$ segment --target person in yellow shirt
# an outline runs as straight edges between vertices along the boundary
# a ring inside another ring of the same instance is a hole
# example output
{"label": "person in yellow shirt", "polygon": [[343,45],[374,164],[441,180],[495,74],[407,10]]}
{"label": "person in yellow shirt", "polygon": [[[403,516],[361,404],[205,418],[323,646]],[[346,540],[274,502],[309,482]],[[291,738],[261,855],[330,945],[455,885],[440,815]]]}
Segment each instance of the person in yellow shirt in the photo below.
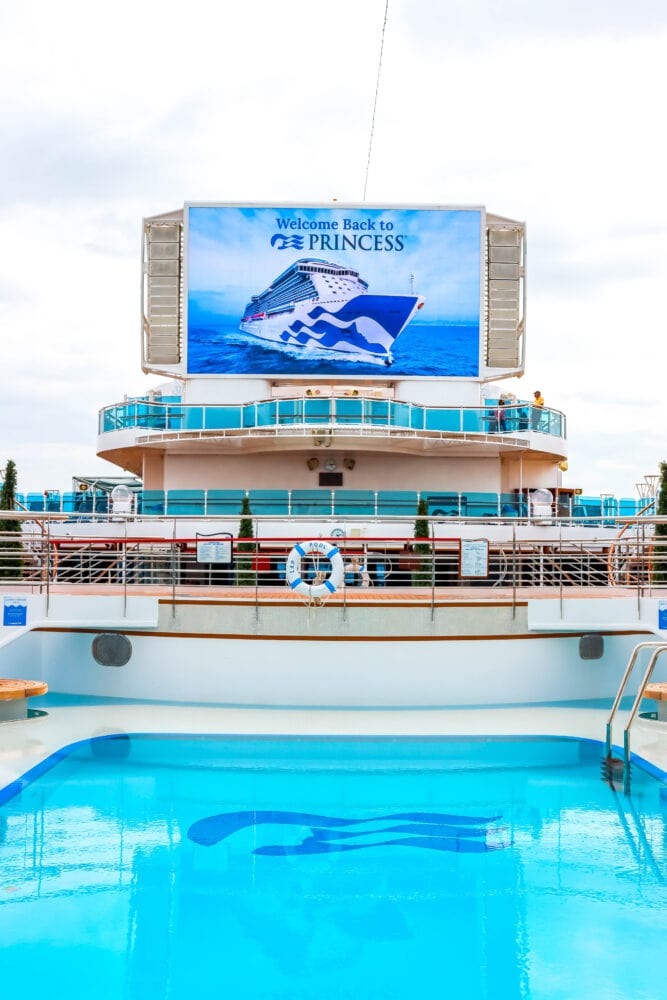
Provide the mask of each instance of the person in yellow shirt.
{"label": "person in yellow shirt", "polygon": [[545,402],[540,390],[536,390],[534,393],[534,399],[532,407],[531,421],[533,430],[538,430],[541,422],[543,407],[544,409]]}

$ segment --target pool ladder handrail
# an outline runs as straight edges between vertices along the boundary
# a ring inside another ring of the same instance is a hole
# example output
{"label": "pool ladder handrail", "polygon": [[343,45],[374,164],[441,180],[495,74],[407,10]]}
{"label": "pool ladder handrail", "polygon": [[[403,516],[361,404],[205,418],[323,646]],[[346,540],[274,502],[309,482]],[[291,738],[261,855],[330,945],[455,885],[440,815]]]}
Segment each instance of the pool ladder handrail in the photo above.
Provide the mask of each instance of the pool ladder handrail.
{"label": "pool ladder handrail", "polygon": [[660,640],[639,643],[633,650],[617,693],[606,725],[605,756],[608,760],[611,756],[612,742],[612,727],[615,716],[640,652],[646,649],[653,649],[624,730],[624,748],[623,765],[626,790],[628,785],[627,778],[630,760],[630,729],[635,719],[646,688],[651,678],[656,663],[661,653],[667,652],[667,642]]}

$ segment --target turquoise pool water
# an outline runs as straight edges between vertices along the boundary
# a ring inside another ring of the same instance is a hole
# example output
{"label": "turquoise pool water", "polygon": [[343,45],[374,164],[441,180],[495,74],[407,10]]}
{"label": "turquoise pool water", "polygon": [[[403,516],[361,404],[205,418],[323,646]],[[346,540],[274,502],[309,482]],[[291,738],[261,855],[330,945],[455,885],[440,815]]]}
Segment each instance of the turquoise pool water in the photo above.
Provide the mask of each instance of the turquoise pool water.
{"label": "turquoise pool water", "polygon": [[153,737],[139,735],[80,743],[0,794],[0,946],[3,996],[114,998],[409,998],[424,995],[462,1000],[665,1000],[662,959],[667,932],[667,787],[635,765],[629,797],[600,781],[600,746],[573,740],[307,740]]}

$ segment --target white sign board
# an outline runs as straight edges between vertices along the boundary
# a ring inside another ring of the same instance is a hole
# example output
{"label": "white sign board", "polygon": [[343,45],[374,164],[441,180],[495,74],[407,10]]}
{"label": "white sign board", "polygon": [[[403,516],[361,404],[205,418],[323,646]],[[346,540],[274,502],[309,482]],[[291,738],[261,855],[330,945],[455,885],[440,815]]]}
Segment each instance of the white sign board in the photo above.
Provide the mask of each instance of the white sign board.
{"label": "white sign board", "polygon": [[204,563],[232,564],[232,537],[231,536],[224,538],[217,537],[204,540],[197,539],[197,562]]}
{"label": "white sign board", "polygon": [[460,565],[459,574],[461,578],[481,578],[488,577],[489,547],[488,540],[484,539],[460,540]]}

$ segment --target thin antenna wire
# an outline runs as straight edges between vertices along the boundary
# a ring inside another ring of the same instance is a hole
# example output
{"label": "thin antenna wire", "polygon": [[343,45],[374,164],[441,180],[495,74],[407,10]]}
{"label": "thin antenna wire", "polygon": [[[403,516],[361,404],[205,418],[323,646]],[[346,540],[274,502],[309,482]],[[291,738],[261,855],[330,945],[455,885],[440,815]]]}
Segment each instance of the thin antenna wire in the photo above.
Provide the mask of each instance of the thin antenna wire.
{"label": "thin antenna wire", "polygon": [[365,202],[366,198],[373,140],[376,113],[379,89],[381,71],[385,32],[388,14],[389,0],[386,0],[384,19],[381,36],[381,41],[376,84],[370,132],[368,154],[363,195],[363,201]]}

